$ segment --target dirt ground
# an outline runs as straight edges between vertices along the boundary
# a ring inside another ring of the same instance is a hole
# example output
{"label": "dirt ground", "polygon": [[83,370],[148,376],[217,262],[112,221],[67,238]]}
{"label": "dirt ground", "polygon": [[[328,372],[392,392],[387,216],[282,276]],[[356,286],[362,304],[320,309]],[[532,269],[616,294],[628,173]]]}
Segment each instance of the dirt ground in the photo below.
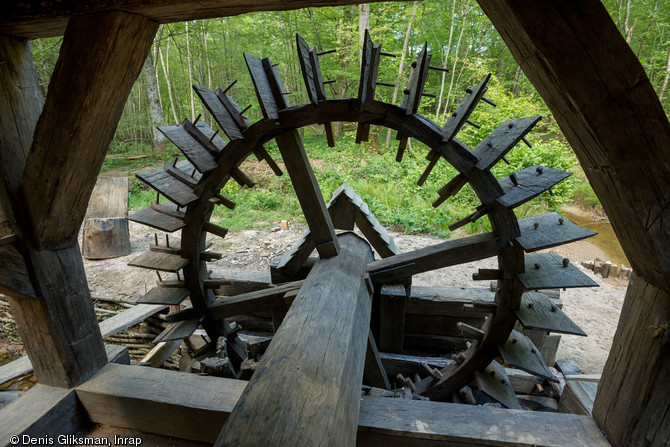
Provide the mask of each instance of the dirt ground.
{"label": "dirt ground", "polygon": [[[604,279],[579,266],[579,261],[601,258],[606,260],[606,255],[597,247],[587,241],[581,241],[550,250],[568,258],[583,271],[601,285],[597,288],[583,289],[568,289],[561,292],[565,313],[571,318],[587,333],[588,338],[563,334],[557,358],[574,360],[587,373],[600,373],[605,363],[616,327],[627,284],[626,280]],[[155,272],[126,266],[128,262],[140,253],[146,250],[154,238],[154,232],[143,226],[130,221],[132,255],[109,260],[84,262],[91,293],[94,298],[99,297],[119,298],[134,301],[154,286],[157,278]],[[224,240],[212,235],[210,250],[223,253],[223,259],[209,265],[215,271],[221,269],[267,270],[269,261],[287,251],[303,232],[305,228],[289,224],[289,230],[270,229],[266,230],[250,230],[228,234]],[[472,275],[480,268],[496,268],[496,260],[492,258],[434,271],[414,276],[413,285],[438,286],[489,287],[488,281],[472,281]],[[443,241],[435,237],[419,235],[408,235],[391,232],[400,251],[409,251]],[[0,346],[0,352],[12,349],[16,355],[18,346],[4,342]],[[162,244],[165,236],[160,234]]]}

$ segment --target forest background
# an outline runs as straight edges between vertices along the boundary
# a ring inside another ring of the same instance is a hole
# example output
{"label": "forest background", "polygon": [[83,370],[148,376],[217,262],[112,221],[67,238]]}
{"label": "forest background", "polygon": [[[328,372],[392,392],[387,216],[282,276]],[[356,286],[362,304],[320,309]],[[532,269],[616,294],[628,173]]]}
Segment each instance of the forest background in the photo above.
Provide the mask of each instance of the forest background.
{"label": "forest background", "polygon": [[[418,112],[442,126],[465,95],[465,91],[491,72],[487,97],[497,104],[497,108],[481,102],[458,137],[471,149],[507,119],[536,115],[544,117],[527,138],[533,148],[520,144],[493,171],[498,178],[535,164],[568,170],[576,174],[553,189],[553,195],[546,194],[516,210],[519,217],[548,210],[559,210],[566,202],[598,210],[599,204],[567,142],[541,97],[530,84],[492,24],[474,0],[426,0],[419,2],[393,2],[256,13],[214,19],[161,25],[143,70],[132,90],[103,167],[103,175],[130,175],[155,167],[180,154],[154,127],[161,124],[175,125],[187,118],[193,121],[199,114],[213,129],[217,127],[190,87],[195,84],[214,89],[238,81],[229,92],[242,107],[253,105],[245,114],[253,121],[262,117],[242,53],[269,58],[276,63],[293,105],[308,102],[296,52],[296,32],[320,51],[334,49],[338,52],[319,58],[324,78],[336,80],[327,86],[329,98],[347,98],[357,96],[363,31],[368,27],[373,41],[382,44],[382,51],[397,54],[395,58],[381,57],[378,80],[396,87],[377,86],[375,99],[399,104],[411,70],[411,65],[426,41],[433,65],[448,68],[448,72],[430,71],[424,91],[436,96],[423,98]],[[337,148],[327,148],[322,126],[302,129],[304,144],[326,199],[343,182],[348,182],[363,197],[382,224],[407,232],[425,232],[448,237],[448,224],[471,213],[479,203],[469,187],[436,209],[431,206],[437,191],[457,172],[442,159],[422,187],[416,184],[427,164],[427,148],[415,141],[401,163],[394,162],[397,143],[395,135],[373,125],[370,141],[359,145],[354,143],[355,125],[336,125]],[[670,75],[670,2],[659,0],[605,0],[604,5],[643,66],[666,111],[670,110],[667,88]],[[251,189],[229,184],[222,193],[238,204],[232,212],[219,206],[211,219],[233,230],[276,224],[281,218],[300,222],[302,214],[288,176],[275,177],[267,166],[250,159],[241,166],[258,185]],[[57,60],[62,38],[37,39],[31,43],[43,95]],[[148,207],[155,194],[133,177],[130,198],[131,209]],[[488,230],[487,218],[465,227],[468,232]],[[276,161],[281,157],[270,142],[265,146]]]}

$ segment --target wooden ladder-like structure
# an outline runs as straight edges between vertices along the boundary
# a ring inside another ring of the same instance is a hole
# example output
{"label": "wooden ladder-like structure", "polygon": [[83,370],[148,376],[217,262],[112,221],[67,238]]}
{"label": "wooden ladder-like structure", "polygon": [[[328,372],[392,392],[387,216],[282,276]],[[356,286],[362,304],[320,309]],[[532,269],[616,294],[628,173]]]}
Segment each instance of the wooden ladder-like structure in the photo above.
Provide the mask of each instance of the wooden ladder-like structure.
{"label": "wooden ladder-like structure", "polygon": [[[461,339],[461,354],[440,369],[425,366],[417,375],[398,374],[399,383],[432,400],[448,400],[475,378],[480,389],[508,408],[520,408],[506,374],[496,358],[547,380],[555,379],[530,339],[514,329],[517,320],[526,328],[586,335],[540,291],[544,289],[598,285],[557,254],[532,252],[592,236],[593,232],[580,228],[553,212],[517,220],[513,210],[571,175],[563,170],[534,165],[498,180],[490,170],[525,137],[541,118],[536,116],[506,121],[471,150],[456,137],[480,101],[495,105],[485,97],[489,75],[471,89],[443,127],[417,114],[427,76],[432,68],[426,45],[412,65],[413,70],[400,107],[374,100],[381,49],[366,31],[357,99],[327,99],[317,51],[297,35],[298,55],[310,103],[291,106],[278,72],[270,60],[244,54],[264,118],[252,123],[229,94],[234,82],[224,89],[193,88],[228,140],[199,120],[158,128],[179,148],[185,159],[166,162],[164,166],[136,176],[158,192],[157,201],[128,219],[168,233],[181,232],[180,240],[166,238],[163,245],[159,239],[130,264],[176,275],[168,280],[159,276],[158,284],[139,301],[145,303],[176,305],[189,298],[192,306],[167,316],[171,324],[155,342],[184,339],[201,326],[212,340],[225,337],[229,356],[236,368],[246,357],[244,346],[227,318],[257,312],[289,308],[269,348],[218,439],[218,445],[232,445],[244,439],[245,445],[279,442],[290,445],[316,436],[351,445],[355,441],[361,380],[375,386],[390,388],[391,383],[377,351],[401,353],[416,334],[407,331],[432,317],[444,338]],[[296,128],[317,124],[324,125],[329,145],[333,146],[332,121],[358,122],[357,141],[367,141],[371,124],[396,130],[399,143],[397,161],[401,161],[409,137],[428,145],[428,166],[417,183],[423,184],[440,159],[454,166],[459,173],[439,191],[434,206],[438,206],[468,183],[482,202],[474,212],[449,226],[452,230],[488,215],[493,231],[449,241],[402,254],[359,196],[345,183],[326,205]],[[207,234],[225,237],[228,230],[209,222],[213,207],[222,205],[234,211],[235,204],[219,192],[231,180],[251,188],[255,184],[239,167],[252,154],[265,161],[277,176],[284,173],[262,145],[274,138],[308,223],[308,230],[289,252],[272,265],[273,282],[267,289],[218,299],[213,291],[237,279],[210,277],[208,265],[222,256],[207,250]],[[499,268],[478,271],[474,279],[498,281],[494,299],[436,303],[417,296],[410,284],[414,274],[496,256]],[[353,230],[356,225],[382,259],[374,260],[368,245],[358,237],[337,232]],[[309,426],[328,427],[326,432],[312,433]],[[320,259],[308,260],[314,249]],[[254,424],[254,434],[247,432],[247,424]],[[407,371],[416,371],[416,365],[407,364]]]}

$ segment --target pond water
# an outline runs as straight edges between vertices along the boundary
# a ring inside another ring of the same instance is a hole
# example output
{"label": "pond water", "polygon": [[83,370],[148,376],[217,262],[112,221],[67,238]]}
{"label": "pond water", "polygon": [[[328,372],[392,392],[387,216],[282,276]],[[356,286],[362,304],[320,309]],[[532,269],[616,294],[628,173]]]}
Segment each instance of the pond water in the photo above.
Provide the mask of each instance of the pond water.
{"label": "pond water", "polygon": [[624,264],[628,267],[631,267],[618,240],[612,228],[611,223],[607,220],[602,220],[594,221],[590,215],[583,213],[573,208],[564,210],[567,218],[576,224],[584,228],[597,232],[598,234],[587,240],[600,248],[607,255],[607,259],[602,261],[609,260],[618,265]]}

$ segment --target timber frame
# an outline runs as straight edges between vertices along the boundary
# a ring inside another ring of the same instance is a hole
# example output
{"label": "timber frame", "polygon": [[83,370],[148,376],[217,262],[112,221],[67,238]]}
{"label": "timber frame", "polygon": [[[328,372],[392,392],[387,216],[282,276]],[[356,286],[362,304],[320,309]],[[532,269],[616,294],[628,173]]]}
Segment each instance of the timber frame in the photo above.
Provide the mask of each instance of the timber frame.
{"label": "timber frame", "polygon": [[[16,430],[34,433],[53,425],[75,433],[86,420],[122,427],[118,412],[127,410],[129,401],[138,402],[134,411],[145,415],[158,408],[170,413],[177,406],[185,418],[188,409],[220,423],[213,437],[199,437],[197,429],[169,434],[212,443],[228,415],[229,408],[199,408],[185,394],[136,396],[130,386],[139,368],[109,365],[99,329],[96,322],[76,238],[96,178],[130,90],[144,62],[159,23],[238,14],[251,11],[321,6],[325,3],[306,0],[205,1],[129,0],[89,2],[5,1],[0,8],[0,274],[0,291],[10,297],[12,312],[41,385],[12,407]],[[547,103],[575,151],[612,224],[635,273],[628,288],[618,328],[593,409],[593,419],[613,445],[665,445],[670,438],[670,361],[667,330],[655,333],[651,329],[670,319],[670,124],[643,69],[598,0],[577,2],[479,0],[480,4],[504,39],[522,68]],[[458,425],[436,430],[429,440],[421,428],[398,422],[394,432],[386,421],[370,422],[371,411],[401,411],[390,408],[369,410],[363,401],[357,439],[362,446],[386,440],[394,445],[420,438],[428,445],[461,443],[471,445],[498,443],[541,444],[549,439],[538,437],[547,424],[526,420],[531,430],[524,439],[492,439],[477,431],[467,440]],[[64,33],[63,47],[43,106],[27,39]],[[175,380],[173,389],[189,387],[229,394],[221,399],[232,408],[242,390],[240,383],[205,385],[201,377],[170,374],[164,380]],[[137,417],[136,430],[160,433],[166,427],[151,426],[152,422]],[[588,419],[562,418],[562,423],[585,427],[594,422]],[[35,404],[51,403],[41,414],[29,413]],[[491,412],[484,416],[505,425],[505,416]],[[96,409],[104,402],[117,411],[101,414]],[[0,446],[7,442],[8,427],[0,427]],[[331,0],[328,5],[353,4],[357,1]],[[520,426],[523,413],[510,417]],[[591,431],[582,438],[599,442]],[[178,431],[178,422],[163,422]]]}

